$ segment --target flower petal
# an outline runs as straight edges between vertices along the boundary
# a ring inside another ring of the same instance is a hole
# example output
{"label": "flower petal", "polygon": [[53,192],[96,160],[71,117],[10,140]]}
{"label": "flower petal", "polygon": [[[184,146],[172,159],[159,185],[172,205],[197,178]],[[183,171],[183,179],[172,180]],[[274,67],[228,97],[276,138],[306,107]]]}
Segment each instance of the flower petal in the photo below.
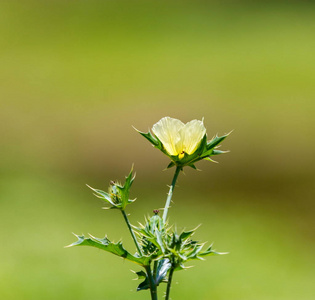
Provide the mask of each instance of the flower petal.
{"label": "flower petal", "polygon": [[171,155],[176,155],[180,154],[177,151],[176,144],[180,141],[180,137],[179,132],[185,125],[180,120],[168,117],[164,117],[159,121],[155,124],[153,125],[152,130],[153,132],[156,136],[162,143],[167,152]]}
{"label": "flower petal", "polygon": [[200,143],[200,142],[206,133],[206,129],[204,126],[203,121],[197,120],[193,120],[187,123],[186,123],[184,127],[180,130],[180,135],[182,139],[182,143],[183,151],[190,155],[194,153],[197,149]]}

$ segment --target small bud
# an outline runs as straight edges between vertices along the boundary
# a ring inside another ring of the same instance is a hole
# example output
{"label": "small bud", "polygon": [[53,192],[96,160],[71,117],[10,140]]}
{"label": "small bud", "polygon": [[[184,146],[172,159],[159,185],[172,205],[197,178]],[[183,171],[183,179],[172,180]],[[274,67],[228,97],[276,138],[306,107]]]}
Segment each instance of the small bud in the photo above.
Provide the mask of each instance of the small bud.
{"label": "small bud", "polygon": [[153,213],[156,215],[158,215],[160,211],[158,209],[154,209],[156,210],[153,210]]}
{"label": "small bud", "polygon": [[115,181],[112,181],[111,179],[110,184],[111,185],[115,185]]}

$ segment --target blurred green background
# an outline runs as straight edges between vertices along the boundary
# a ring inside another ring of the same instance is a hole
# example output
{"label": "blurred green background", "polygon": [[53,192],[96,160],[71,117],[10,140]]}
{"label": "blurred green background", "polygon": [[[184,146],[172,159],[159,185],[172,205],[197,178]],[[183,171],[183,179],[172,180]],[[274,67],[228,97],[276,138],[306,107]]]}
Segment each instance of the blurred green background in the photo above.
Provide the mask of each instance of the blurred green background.
{"label": "blurred green background", "polygon": [[227,256],[210,257],[204,262],[196,262],[194,268],[176,274],[172,292],[172,299],[263,300],[314,299],[314,224],[314,186],[315,30],[315,4],[310,1],[265,2],[237,1],[0,1],[0,150],[0,222],[2,237],[0,249],[0,294],[2,299],[95,299],[149,299],[149,292],[136,292],[137,283],[130,269],[138,271],[137,266],[92,248],[62,248],[76,240],[70,232],[90,234],[101,237],[107,233],[110,239],[117,241],[122,238],[130,252],[135,250],[118,212],[101,210],[102,202],[93,196],[84,184],[105,190],[111,179],[123,179],[134,162],[137,177],[131,194],[138,199],[129,209],[131,222],[135,223],[156,208],[163,207],[173,170],[162,171],[168,163],[167,158],[148,144],[132,127],[145,131],[161,118],[168,115],[186,121],[203,117],[209,136],[234,131],[221,147],[232,152],[218,157],[219,164],[201,162],[197,165],[202,171],[187,170],[180,176],[169,217],[181,229],[202,225],[196,236],[201,240],[213,242],[217,250],[231,252]]}

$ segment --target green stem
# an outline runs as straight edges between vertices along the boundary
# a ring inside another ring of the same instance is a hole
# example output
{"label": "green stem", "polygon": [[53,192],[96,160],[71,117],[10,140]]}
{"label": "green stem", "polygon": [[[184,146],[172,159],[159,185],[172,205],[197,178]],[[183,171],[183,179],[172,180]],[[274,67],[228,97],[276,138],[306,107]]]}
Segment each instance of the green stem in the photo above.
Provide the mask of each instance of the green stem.
{"label": "green stem", "polygon": [[124,210],[121,210],[122,213],[127,225],[131,235],[133,239],[137,249],[139,253],[139,255],[141,255],[142,257],[143,254],[139,244],[137,240],[134,232],[132,228],[128,218]]}
{"label": "green stem", "polygon": [[168,279],[167,288],[166,293],[165,300],[168,300],[169,298],[171,286],[172,281],[173,273],[175,269],[173,266],[172,266],[170,270],[170,271]]}
{"label": "green stem", "polygon": [[145,267],[148,277],[150,286],[151,300],[158,300],[157,295],[157,287],[154,281],[154,277],[153,279],[151,268],[150,265]]}
{"label": "green stem", "polygon": [[171,201],[172,197],[176,182],[177,178],[182,167],[177,166],[175,172],[170,188],[166,202],[163,214],[163,219],[164,223],[166,222],[168,211],[168,209],[170,206]]}
{"label": "green stem", "polygon": [[153,270],[153,278],[156,278],[157,276],[157,271],[158,261],[154,261]]}

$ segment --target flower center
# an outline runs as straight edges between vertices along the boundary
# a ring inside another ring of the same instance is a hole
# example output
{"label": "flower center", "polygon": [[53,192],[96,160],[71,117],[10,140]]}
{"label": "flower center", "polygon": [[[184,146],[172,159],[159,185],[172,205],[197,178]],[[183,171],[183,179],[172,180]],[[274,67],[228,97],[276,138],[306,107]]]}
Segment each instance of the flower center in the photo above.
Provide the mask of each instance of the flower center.
{"label": "flower center", "polygon": [[184,157],[185,153],[185,151],[184,150],[180,152],[178,156],[180,160],[181,159]]}

